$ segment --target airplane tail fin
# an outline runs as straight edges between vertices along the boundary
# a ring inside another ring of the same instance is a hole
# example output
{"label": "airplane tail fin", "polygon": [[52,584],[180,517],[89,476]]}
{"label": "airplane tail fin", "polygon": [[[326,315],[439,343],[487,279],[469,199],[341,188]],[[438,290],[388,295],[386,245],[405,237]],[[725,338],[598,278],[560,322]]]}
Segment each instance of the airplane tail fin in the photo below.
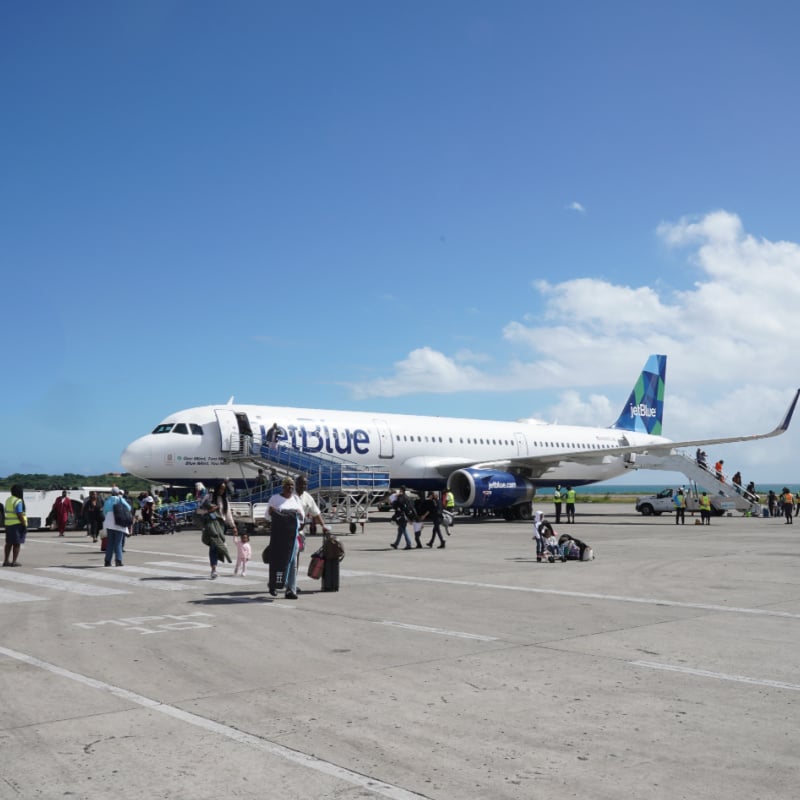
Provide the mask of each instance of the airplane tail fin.
{"label": "airplane tail fin", "polygon": [[667,355],[650,355],[621,413],[612,428],[658,435],[662,435],[662,423],[664,400]]}

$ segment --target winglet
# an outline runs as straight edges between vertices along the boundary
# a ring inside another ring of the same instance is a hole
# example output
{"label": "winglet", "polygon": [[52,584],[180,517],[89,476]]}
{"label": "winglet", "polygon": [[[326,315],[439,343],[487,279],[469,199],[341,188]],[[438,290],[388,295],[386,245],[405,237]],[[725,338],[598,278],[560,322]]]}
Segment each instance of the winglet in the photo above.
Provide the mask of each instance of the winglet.
{"label": "winglet", "polygon": [[783,433],[788,429],[799,398],[800,398],[800,389],[798,389],[788,409],[784,418],[776,430],[776,432]]}

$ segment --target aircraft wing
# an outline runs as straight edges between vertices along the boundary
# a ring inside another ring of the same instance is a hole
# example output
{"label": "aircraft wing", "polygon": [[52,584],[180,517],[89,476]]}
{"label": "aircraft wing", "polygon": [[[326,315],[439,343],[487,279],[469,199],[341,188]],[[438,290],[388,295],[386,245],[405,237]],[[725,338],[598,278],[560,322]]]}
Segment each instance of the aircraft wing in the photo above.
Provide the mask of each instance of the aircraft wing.
{"label": "aircraft wing", "polygon": [[470,465],[477,469],[506,469],[520,472],[532,478],[539,478],[546,474],[548,470],[560,464],[571,463],[588,465],[604,463],[604,459],[609,456],[618,456],[630,453],[666,453],[677,449],[705,445],[715,445],[771,438],[785,433],[788,428],[800,396],[799,388],[778,426],[766,433],[718,438],[690,440],[675,442],[665,440],[635,445],[629,444],[624,431],[619,432],[620,445],[599,450],[588,450],[564,451],[536,456],[522,456],[514,458],[479,463]]}

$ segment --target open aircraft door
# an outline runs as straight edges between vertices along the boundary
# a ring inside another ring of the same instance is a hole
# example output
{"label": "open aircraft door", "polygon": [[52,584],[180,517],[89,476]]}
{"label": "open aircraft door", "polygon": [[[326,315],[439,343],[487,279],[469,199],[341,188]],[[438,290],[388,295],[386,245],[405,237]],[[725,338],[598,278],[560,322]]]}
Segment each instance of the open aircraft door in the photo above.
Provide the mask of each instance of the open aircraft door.
{"label": "open aircraft door", "polygon": [[238,421],[235,412],[229,409],[215,409],[215,414],[219,425],[221,438],[221,449],[223,453],[235,453],[240,451],[240,437]]}
{"label": "open aircraft door", "polygon": [[379,441],[379,458],[393,458],[394,454],[393,449],[393,440],[391,432],[386,422],[379,419],[374,419],[373,421],[377,429]]}

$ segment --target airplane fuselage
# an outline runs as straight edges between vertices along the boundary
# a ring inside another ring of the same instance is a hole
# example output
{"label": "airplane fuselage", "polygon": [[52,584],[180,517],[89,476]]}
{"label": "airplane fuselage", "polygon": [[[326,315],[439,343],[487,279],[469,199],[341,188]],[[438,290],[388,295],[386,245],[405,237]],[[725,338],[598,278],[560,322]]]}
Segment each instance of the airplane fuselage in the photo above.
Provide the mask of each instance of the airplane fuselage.
{"label": "airplane fuselage", "polygon": [[[149,434],[133,442],[121,456],[124,469],[155,483],[182,485],[231,477],[236,482],[251,482],[257,474],[255,465],[230,465],[230,433],[249,434],[257,444],[264,442],[274,422],[280,427],[280,444],[308,453],[365,465],[377,465],[389,471],[392,485],[404,484],[416,489],[442,489],[452,471],[484,462],[500,462],[506,459],[535,459],[564,454],[564,460],[558,460],[528,477],[534,486],[581,485],[613,478],[626,470],[622,456],[603,453],[610,448],[668,442],[663,437],[618,429],[555,425],[529,420],[515,422],[392,414],[372,414],[357,412],[237,404],[199,407],[171,414]],[[581,463],[569,463],[568,453],[581,450],[584,457]],[[597,452],[586,464],[586,451]]]}

